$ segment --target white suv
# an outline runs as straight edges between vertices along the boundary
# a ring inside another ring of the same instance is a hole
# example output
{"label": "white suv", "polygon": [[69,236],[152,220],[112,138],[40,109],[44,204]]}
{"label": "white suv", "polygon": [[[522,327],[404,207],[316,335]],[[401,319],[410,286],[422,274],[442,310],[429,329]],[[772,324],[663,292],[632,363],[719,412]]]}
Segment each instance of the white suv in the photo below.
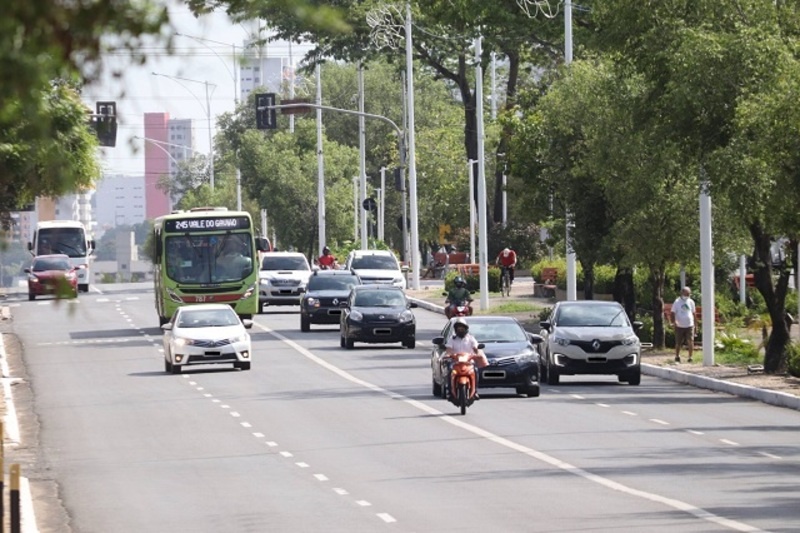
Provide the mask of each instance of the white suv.
{"label": "white suv", "polygon": [[406,279],[393,252],[386,250],[354,250],[348,255],[345,268],[357,274],[361,280],[362,284],[390,284],[402,289],[406,289]]}
{"label": "white suv", "polygon": [[306,290],[309,278],[312,271],[305,254],[293,252],[267,252],[262,254],[259,275],[259,312],[263,312],[264,305],[299,305],[303,294]]}

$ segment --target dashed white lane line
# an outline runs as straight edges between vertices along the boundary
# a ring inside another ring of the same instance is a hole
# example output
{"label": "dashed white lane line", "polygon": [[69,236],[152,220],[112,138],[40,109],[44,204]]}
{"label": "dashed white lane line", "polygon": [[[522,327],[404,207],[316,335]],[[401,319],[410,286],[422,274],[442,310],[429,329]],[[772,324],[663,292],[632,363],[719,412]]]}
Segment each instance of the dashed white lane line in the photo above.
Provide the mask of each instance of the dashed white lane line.
{"label": "dashed white lane line", "polygon": [[733,446],[740,446],[740,444],[734,441],[728,440],[730,439],[720,439],[720,442]]}
{"label": "dashed white lane line", "polygon": [[314,474],[314,477],[319,481],[324,482],[329,480],[329,478],[323,474]]}
{"label": "dashed white lane line", "polygon": [[356,502],[359,506],[363,506],[365,507],[373,505],[369,502],[365,500],[357,500]]}
{"label": "dashed white lane line", "polygon": [[766,452],[757,452],[761,455],[768,458],[773,459],[778,459],[778,460],[782,459],[782,457]]}
{"label": "dashed white lane line", "polygon": [[397,521],[392,516],[387,513],[378,513],[377,516],[387,523],[393,523]]}
{"label": "dashed white lane line", "polygon": [[611,406],[608,404],[600,403],[596,403],[597,406],[605,408],[609,408]]}
{"label": "dashed white lane line", "polygon": [[624,414],[630,416],[637,416],[637,413],[629,411],[620,411]]}
{"label": "dashed white lane line", "polygon": [[581,400],[586,399],[582,396],[577,394],[570,394],[571,397],[577,399]]}
{"label": "dashed white lane line", "polygon": [[265,435],[263,433],[257,432],[255,432],[251,434],[257,438],[264,438]]}
{"label": "dashed white lane line", "polygon": [[248,422],[241,422],[240,425],[245,428],[250,428],[253,426]]}
{"label": "dashed white lane line", "polygon": [[311,466],[304,462],[297,462],[294,464],[300,468],[308,468]]}
{"label": "dashed white lane line", "polygon": [[276,442],[272,441],[267,441],[265,444],[270,447],[277,447],[278,445]]}
{"label": "dashed white lane line", "polygon": [[[626,494],[669,507],[714,524],[738,531],[756,532],[761,530],[748,524],[718,515],[686,502],[658,494],[634,488],[575,466],[538,450],[523,445],[447,414],[425,403],[397,393],[356,377],[313,353],[296,342],[264,325],[255,323],[255,326],[280,340],[311,361],[350,382],[395,400],[401,401],[446,423],[453,425],[484,439],[560,469],[614,491]],[[622,411],[631,416],[638,416],[634,412]]]}
{"label": "dashed white lane line", "polygon": [[282,451],[278,453],[285,458],[289,458],[293,457],[293,454],[291,452],[287,451]]}
{"label": "dashed white lane line", "polygon": [[661,425],[670,425],[670,423],[661,419],[651,418],[650,421]]}
{"label": "dashed white lane line", "polygon": [[237,418],[241,416],[238,412],[234,411],[231,411],[230,414],[233,417],[237,417]]}
{"label": "dashed white lane line", "polygon": [[689,433],[695,435],[704,435],[704,432],[696,430],[694,430],[688,429],[690,430],[685,430]]}
{"label": "dashed white lane line", "polygon": [[346,489],[340,488],[333,488],[333,490],[336,494],[344,496],[349,494],[349,493]]}

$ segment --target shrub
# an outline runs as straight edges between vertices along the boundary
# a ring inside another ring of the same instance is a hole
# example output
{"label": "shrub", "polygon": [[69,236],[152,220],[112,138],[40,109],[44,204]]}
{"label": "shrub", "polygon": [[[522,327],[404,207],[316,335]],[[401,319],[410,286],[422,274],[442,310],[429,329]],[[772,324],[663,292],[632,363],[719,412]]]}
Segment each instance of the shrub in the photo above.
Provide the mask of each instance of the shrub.
{"label": "shrub", "polygon": [[800,343],[792,343],[787,346],[787,351],[788,373],[793,376],[800,377]]}
{"label": "shrub", "polygon": [[751,364],[758,363],[760,359],[759,349],[748,339],[740,337],[734,334],[729,334],[721,331],[715,338],[715,359],[722,364]]}

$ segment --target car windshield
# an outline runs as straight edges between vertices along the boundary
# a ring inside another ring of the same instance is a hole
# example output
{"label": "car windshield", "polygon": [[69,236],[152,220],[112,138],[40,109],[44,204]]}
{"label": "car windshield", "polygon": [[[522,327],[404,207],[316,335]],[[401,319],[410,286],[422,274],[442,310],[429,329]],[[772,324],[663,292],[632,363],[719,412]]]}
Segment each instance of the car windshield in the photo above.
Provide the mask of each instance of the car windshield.
{"label": "car windshield", "polygon": [[232,309],[217,309],[213,310],[188,310],[181,313],[177,325],[182,328],[193,328],[211,327],[232,326],[240,323],[239,318]]}
{"label": "car windshield", "polygon": [[555,318],[558,326],[565,327],[622,327],[629,326],[627,316],[623,308],[619,304],[610,303],[606,305],[566,305],[560,307]]}
{"label": "car windshield", "polygon": [[405,307],[406,303],[405,297],[401,291],[389,291],[380,290],[376,291],[361,291],[356,295],[354,305],[361,307],[396,307],[400,306]]}
{"label": "car windshield", "polygon": [[66,258],[43,258],[34,260],[32,267],[32,271],[39,272],[51,270],[70,270],[71,266]]}
{"label": "car windshield", "polygon": [[486,322],[482,323],[470,323],[470,328],[469,332],[475,337],[477,341],[482,343],[495,342],[523,342],[527,341],[527,336],[525,331],[518,324],[511,322]]}
{"label": "car windshield", "polygon": [[308,291],[335,290],[348,290],[357,285],[359,280],[354,276],[314,276],[309,280]]}
{"label": "car windshield", "polygon": [[262,271],[285,270],[311,270],[307,262],[304,257],[293,256],[288,256],[286,257],[264,257],[261,268]]}
{"label": "car windshield", "polygon": [[351,268],[355,269],[392,270],[398,270],[398,266],[394,257],[379,255],[354,257],[351,263]]}

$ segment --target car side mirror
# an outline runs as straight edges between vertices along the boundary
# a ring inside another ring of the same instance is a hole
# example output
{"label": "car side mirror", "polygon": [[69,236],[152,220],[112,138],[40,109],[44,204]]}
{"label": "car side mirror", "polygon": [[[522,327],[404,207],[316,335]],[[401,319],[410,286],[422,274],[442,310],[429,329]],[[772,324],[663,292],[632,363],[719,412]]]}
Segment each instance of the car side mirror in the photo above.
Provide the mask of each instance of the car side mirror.
{"label": "car side mirror", "polygon": [[442,292],[443,297],[444,296],[448,296],[448,292],[444,291],[446,292]]}
{"label": "car side mirror", "polygon": [[479,343],[478,345],[478,349],[483,349],[485,348],[485,344],[483,343]]}
{"label": "car side mirror", "polygon": [[25,267],[24,272],[29,274],[31,273],[31,269],[30,268],[26,268]]}
{"label": "car side mirror", "polygon": [[436,337],[432,339],[432,343],[435,345],[440,346],[444,344],[444,337]]}
{"label": "car side mirror", "polygon": [[544,338],[540,335],[534,333],[530,333],[528,334],[529,338],[529,341],[533,344],[537,345],[542,343],[544,342]]}
{"label": "car side mirror", "polygon": [[409,302],[409,308],[418,308],[418,304],[415,302]]}
{"label": "car side mirror", "polygon": [[542,329],[548,331],[546,332],[550,332],[552,327],[550,322],[548,321],[540,321],[540,323],[539,324]]}
{"label": "car side mirror", "polygon": [[252,328],[253,324],[253,320],[251,319],[242,319],[242,323],[245,328],[248,329]]}
{"label": "car side mirror", "polygon": [[634,321],[632,324],[634,331],[638,331],[643,328],[644,325],[643,322],[639,321]]}
{"label": "car side mirror", "polygon": [[161,329],[164,331],[169,331],[173,329],[173,324],[171,323],[166,323],[161,326]]}

